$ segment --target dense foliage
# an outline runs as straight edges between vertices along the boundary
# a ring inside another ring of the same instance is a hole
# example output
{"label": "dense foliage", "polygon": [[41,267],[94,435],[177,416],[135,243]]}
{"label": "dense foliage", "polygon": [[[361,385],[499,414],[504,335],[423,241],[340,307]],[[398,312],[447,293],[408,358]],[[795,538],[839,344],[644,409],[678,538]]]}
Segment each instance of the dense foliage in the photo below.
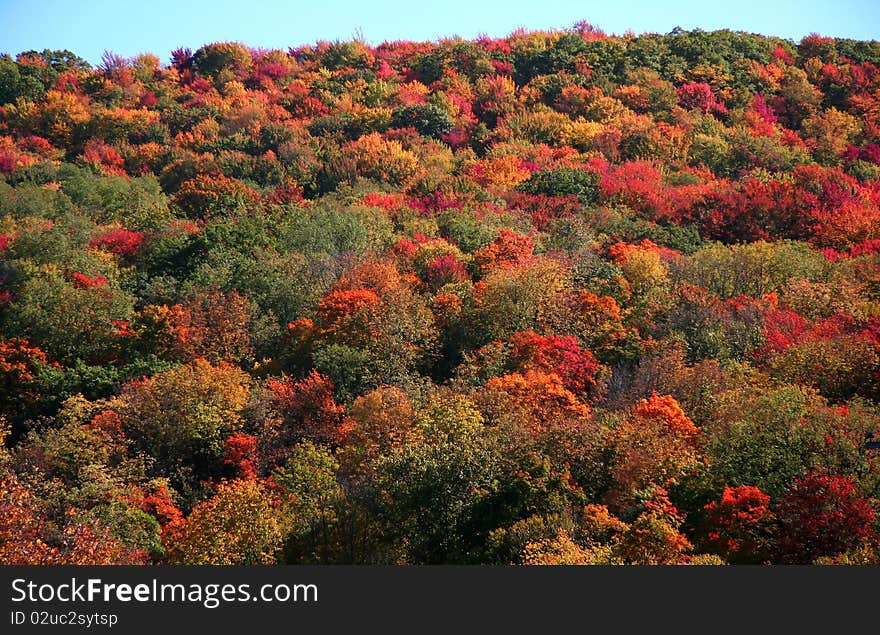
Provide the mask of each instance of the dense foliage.
{"label": "dense foliage", "polygon": [[566,30],[428,43],[322,42],[285,51],[252,49],[230,41],[174,51],[167,66],[150,54],[127,59],[108,53],[95,69],[69,51],[29,51],[0,61],[0,563],[467,563],[594,564],[877,563],[880,453],[864,443],[880,424],[880,44],[811,36],[799,42],[729,31],[609,36],[584,22]]}

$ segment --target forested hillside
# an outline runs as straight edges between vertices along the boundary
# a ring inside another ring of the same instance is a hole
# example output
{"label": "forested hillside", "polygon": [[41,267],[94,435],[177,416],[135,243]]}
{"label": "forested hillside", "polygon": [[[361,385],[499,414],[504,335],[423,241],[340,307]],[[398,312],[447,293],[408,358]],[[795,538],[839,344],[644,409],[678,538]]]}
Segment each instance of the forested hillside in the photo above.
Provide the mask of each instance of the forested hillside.
{"label": "forested hillside", "polygon": [[143,563],[194,564],[379,563],[612,564],[877,563],[880,559],[880,451],[865,444],[880,424],[880,43],[809,36],[799,42],[729,31],[610,36],[583,22],[563,31],[513,33],[507,38],[366,44],[355,40],[268,51],[228,42],[126,59],[108,52],[96,68],[69,51],[15,52],[0,57],[0,476],[0,563]]}

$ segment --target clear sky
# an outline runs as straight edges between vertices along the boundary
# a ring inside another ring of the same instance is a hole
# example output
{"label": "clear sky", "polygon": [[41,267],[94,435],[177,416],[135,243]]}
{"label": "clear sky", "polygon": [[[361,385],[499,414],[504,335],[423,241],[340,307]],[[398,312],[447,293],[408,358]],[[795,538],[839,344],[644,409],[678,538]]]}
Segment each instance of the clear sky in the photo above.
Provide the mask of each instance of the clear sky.
{"label": "clear sky", "polygon": [[583,19],[611,34],[625,31],[667,33],[675,27],[710,29],[728,28],[798,40],[809,33],[868,40],[880,39],[880,0],[637,0],[533,0],[529,2],[486,0],[380,0],[136,0],[0,0],[0,52],[15,54],[25,50],[68,49],[95,64],[105,49],[126,57],[148,51],[168,62],[171,50],[183,46],[195,49],[208,42],[235,40],[255,47],[284,48],[325,40],[346,40],[358,35],[374,45],[390,39],[429,40],[458,35],[469,39],[480,34],[503,37],[521,26],[530,30],[566,28]]}

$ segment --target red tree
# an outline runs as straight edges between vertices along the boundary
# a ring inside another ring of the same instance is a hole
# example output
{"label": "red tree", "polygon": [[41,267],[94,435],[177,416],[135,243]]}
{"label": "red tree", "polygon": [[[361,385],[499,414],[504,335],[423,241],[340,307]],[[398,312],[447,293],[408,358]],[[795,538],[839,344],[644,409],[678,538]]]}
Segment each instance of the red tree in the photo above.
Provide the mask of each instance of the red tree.
{"label": "red tree", "polygon": [[330,379],[314,370],[308,376],[298,381],[287,378],[269,381],[267,385],[272,405],[282,415],[287,432],[285,436],[287,441],[294,441],[304,438],[317,442],[335,444],[341,442],[342,425],[345,412],[345,407],[334,400],[333,391],[334,386]]}
{"label": "red tree", "polygon": [[780,527],[777,549],[781,560],[786,563],[808,564],[823,556],[835,556],[875,538],[874,520],[875,512],[870,501],[862,495],[851,477],[811,474],[796,480],[779,505],[777,511]]}
{"label": "red tree", "polygon": [[224,463],[232,467],[235,471],[238,477],[244,479],[251,479],[256,477],[256,460],[257,440],[254,436],[242,433],[236,433],[227,438],[224,443],[225,456]]}
{"label": "red tree", "polygon": [[90,241],[90,246],[94,248],[106,251],[122,257],[131,257],[137,254],[145,239],[145,234],[120,227],[103,233],[97,236]]}
{"label": "red tree", "polygon": [[538,335],[532,331],[516,332],[511,339],[512,349],[511,358],[520,370],[538,370],[559,375],[565,388],[577,394],[594,396],[598,390],[598,376],[600,365],[591,352],[579,346],[576,338],[572,336]]}
{"label": "red tree", "polygon": [[705,545],[709,550],[722,556],[729,562],[737,564],[756,563],[764,562],[769,558],[771,534],[775,517],[769,507],[770,497],[755,486],[725,487],[721,500],[709,502],[704,508],[707,513],[707,530]]}

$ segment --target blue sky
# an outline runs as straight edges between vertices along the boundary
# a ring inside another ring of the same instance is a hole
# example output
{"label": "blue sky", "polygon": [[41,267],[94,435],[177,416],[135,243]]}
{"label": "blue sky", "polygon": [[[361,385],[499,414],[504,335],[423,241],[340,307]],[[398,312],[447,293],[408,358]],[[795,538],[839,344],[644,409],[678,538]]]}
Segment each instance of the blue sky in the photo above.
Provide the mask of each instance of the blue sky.
{"label": "blue sky", "polygon": [[428,0],[312,0],[306,1],[260,0],[91,0],[0,0],[0,52],[16,53],[32,49],[68,49],[96,64],[105,49],[126,57],[150,51],[166,62],[172,50],[183,45],[195,49],[208,42],[235,40],[257,47],[285,48],[322,40],[347,40],[358,34],[372,44],[395,39],[430,40],[457,35],[468,38],[481,34],[501,37],[522,26],[530,30],[568,27],[583,19],[612,34],[626,31],[666,33],[675,27],[711,29],[728,28],[784,37],[796,41],[810,33],[859,39],[880,39],[880,0],[763,0],[686,0],[594,1],[534,0],[530,2],[483,0],[447,0],[439,3]]}

